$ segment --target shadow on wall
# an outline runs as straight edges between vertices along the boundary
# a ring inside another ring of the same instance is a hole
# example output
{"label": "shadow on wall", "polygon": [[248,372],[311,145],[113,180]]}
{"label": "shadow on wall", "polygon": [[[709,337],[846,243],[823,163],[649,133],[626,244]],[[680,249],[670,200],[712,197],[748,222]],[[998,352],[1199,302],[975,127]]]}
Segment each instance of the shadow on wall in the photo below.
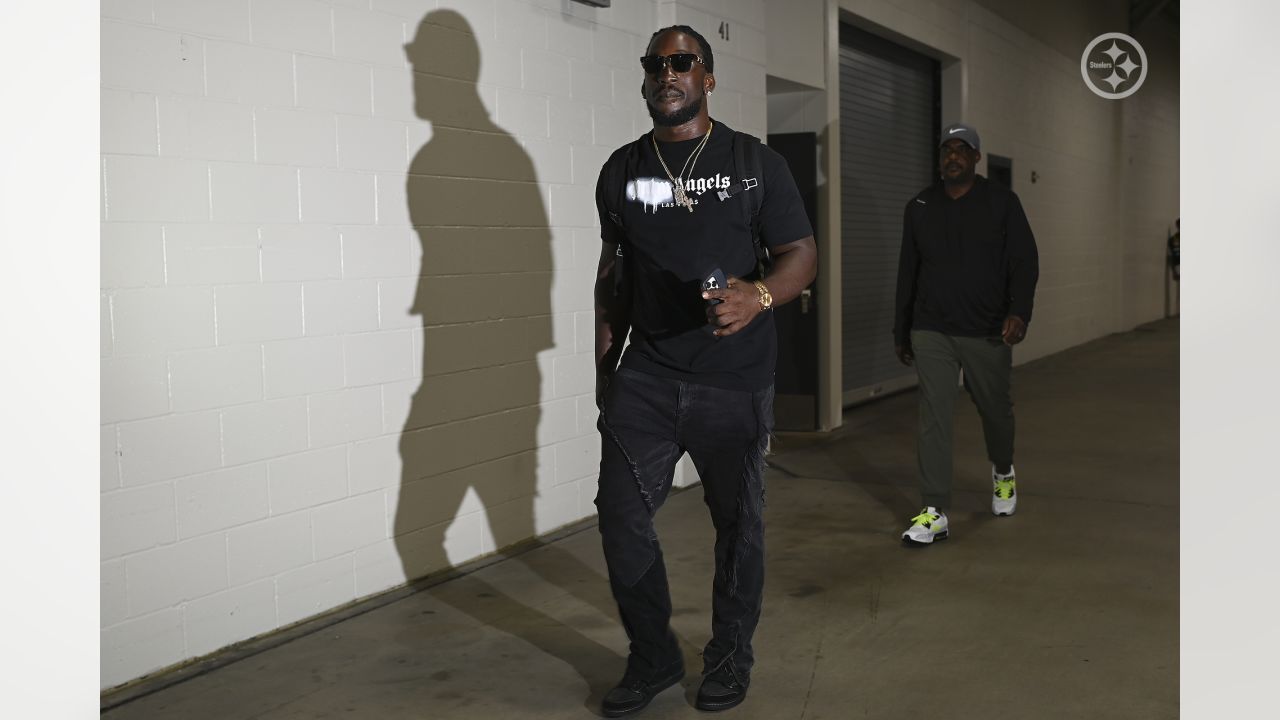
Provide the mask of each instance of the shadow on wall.
{"label": "shadow on wall", "polygon": [[[422,269],[411,314],[422,318],[422,384],[413,396],[399,444],[403,470],[393,535],[405,576],[410,581],[451,567],[450,548],[462,558],[503,549],[534,536],[538,469],[538,436],[542,380],[536,356],[553,345],[551,296],[552,274],[551,233],[532,161],[514,138],[491,120],[477,90],[481,54],[469,22],[454,10],[437,10],[424,17],[406,51],[412,66],[416,116],[431,123],[431,139],[416,153],[408,170],[407,195],[411,220],[422,246]],[[449,593],[432,593],[475,619],[521,639],[576,668],[591,689],[590,706],[600,698],[624,660],[617,653],[472,575],[454,581]],[[600,612],[613,616],[606,580],[575,557],[546,544],[520,558],[531,569]]]}
{"label": "shadow on wall", "polygon": [[[414,395],[400,441],[403,476],[393,533],[407,579],[449,567],[446,530],[455,535],[462,552],[482,541],[486,512],[497,549],[533,535],[537,473],[536,455],[541,379],[536,354],[552,346],[550,229],[530,159],[512,136],[492,122],[478,93],[479,51],[466,19],[451,10],[427,14],[406,51],[412,64],[416,115],[432,123],[431,139],[416,153],[408,170],[407,193],[411,221],[422,245],[422,269],[411,314],[422,318],[422,384]],[[462,504],[472,489],[482,507]]]}

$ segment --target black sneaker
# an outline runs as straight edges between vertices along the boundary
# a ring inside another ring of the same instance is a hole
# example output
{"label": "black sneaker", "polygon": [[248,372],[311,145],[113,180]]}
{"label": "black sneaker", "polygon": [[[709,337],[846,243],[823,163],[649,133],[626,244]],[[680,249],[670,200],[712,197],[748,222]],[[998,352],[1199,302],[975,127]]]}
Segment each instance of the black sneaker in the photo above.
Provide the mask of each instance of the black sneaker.
{"label": "black sneaker", "polygon": [[722,663],[719,667],[705,676],[697,694],[695,706],[698,710],[714,712],[728,709],[736,706],[744,700],[747,693],[749,678],[741,677],[731,661]]}
{"label": "black sneaker", "polygon": [[680,681],[684,675],[683,665],[677,665],[674,670],[652,680],[642,678],[628,671],[618,685],[607,693],[602,703],[603,714],[607,717],[620,717],[637,712],[647,706],[657,694]]}

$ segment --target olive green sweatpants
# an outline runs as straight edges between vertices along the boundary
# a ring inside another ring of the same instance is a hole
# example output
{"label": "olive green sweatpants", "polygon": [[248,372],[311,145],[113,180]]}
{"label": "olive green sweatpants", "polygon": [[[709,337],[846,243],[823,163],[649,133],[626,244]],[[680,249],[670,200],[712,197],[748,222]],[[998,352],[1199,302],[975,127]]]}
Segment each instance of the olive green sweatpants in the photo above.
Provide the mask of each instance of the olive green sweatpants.
{"label": "olive green sweatpants", "polygon": [[965,386],[981,417],[988,457],[995,466],[1003,470],[1013,464],[1014,418],[1010,387],[1012,349],[999,338],[954,336],[932,331],[913,330],[910,334],[915,366],[919,380],[918,461],[923,505],[945,510],[951,506],[953,417],[958,388],[958,373],[963,368]]}

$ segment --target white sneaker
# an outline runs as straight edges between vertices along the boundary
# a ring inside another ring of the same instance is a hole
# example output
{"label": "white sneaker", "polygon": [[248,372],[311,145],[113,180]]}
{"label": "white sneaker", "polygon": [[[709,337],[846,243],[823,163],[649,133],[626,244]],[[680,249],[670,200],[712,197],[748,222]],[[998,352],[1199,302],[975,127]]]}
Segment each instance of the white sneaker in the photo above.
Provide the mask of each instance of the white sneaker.
{"label": "white sneaker", "polygon": [[998,516],[1012,516],[1016,510],[1017,502],[1015,469],[1011,466],[1008,475],[999,475],[993,465],[992,470],[993,489],[992,504],[992,513]]}
{"label": "white sneaker", "polygon": [[902,540],[906,543],[916,545],[925,545],[930,544],[936,540],[944,540],[949,536],[947,515],[930,506],[923,509],[920,514],[912,518],[912,524],[902,535]]}

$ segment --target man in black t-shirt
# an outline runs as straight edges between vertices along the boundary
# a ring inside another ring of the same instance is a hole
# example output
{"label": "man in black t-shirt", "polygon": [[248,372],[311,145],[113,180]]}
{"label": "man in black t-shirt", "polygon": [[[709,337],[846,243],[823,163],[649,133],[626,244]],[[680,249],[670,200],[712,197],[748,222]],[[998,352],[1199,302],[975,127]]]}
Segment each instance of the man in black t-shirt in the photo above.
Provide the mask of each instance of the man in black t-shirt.
{"label": "man in black t-shirt", "polygon": [[998,516],[1012,515],[1017,507],[1016,480],[1013,466],[1014,420],[1010,388],[1012,347],[1024,339],[1031,314],[1038,273],[1038,255],[1034,237],[1016,193],[975,173],[981,155],[979,136],[973,127],[955,123],[944,130],[939,141],[940,182],[918,193],[906,206],[898,277],[894,334],[896,352],[903,365],[915,365],[919,380],[918,461],[923,509],[901,537],[909,545],[927,545],[950,536],[946,510],[951,504],[953,415],[959,371],[982,419],[987,454],[992,464],[992,512]]}
{"label": "man in black t-shirt", "polygon": [[[797,188],[781,156],[761,146],[759,178],[735,178],[734,131],[709,117],[707,102],[715,87],[713,51],[704,37],[685,25],[656,31],[641,62],[645,72],[641,90],[655,130],[616,152],[610,163],[626,163],[633,171],[612,186],[608,163],[602,171],[597,191],[603,242],[595,288],[597,385],[603,455],[596,503],[610,582],[631,647],[623,680],[603,699],[604,714],[612,718],[636,712],[684,675],[682,652],[670,627],[671,605],[664,562],[652,520],[670,490],[676,463],[688,451],[697,468],[715,529],[712,637],[704,650],[704,678],[695,703],[701,710],[722,710],[739,704],[745,696],[753,663],[751,639],[760,616],[763,581],[763,469],[772,420],[776,335],[770,306],[793,300],[816,276],[816,248]],[[757,277],[751,226],[743,204],[759,199],[759,237],[775,259],[766,277]],[[719,270],[725,280],[704,291],[704,282]]]}

